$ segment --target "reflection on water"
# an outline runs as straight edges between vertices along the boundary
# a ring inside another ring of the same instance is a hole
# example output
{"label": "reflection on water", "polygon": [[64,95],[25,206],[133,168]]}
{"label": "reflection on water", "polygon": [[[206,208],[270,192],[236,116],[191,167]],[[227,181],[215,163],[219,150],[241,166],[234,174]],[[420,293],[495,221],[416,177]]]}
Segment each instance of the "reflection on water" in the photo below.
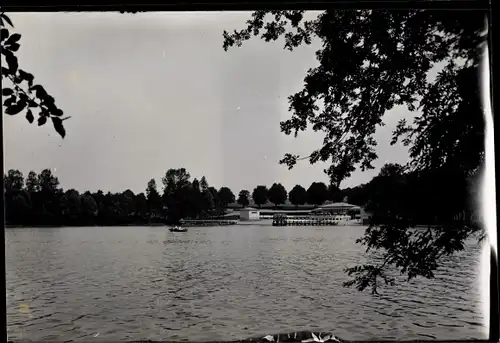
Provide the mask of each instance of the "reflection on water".
{"label": "reflection on water", "polygon": [[483,339],[488,335],[484,326],[479,284],[479,249],[472,244],[466,251],[447,260],[433,280],[418,280],[387,289],[377,296],[341,287],[347,277],[343,272],[344,266],[364,260],[363,249],[353,241],[364,233],[362,227],[288,227],[235,226],[193,229],[186,233],[172,233],[161,227],[143,227],[8,229],[6,233],[8,332],[10,339],[47,340],[57,341],[98,339],[112,341],[141,339],[205,341],[239,339],[263,334],[304,330],[331,331],[343,339]]}

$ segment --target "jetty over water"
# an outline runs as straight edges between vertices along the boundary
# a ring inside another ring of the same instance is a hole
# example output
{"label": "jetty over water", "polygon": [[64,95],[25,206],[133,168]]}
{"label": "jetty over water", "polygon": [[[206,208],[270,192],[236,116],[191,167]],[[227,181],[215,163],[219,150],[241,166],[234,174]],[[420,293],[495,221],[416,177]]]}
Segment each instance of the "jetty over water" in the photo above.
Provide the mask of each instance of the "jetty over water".
{"label": "jetty over water", "polygon": [[201,219],[199,220],[183,220],[181,221],[181,225],[185,227],[202,227],[219,226],[223,226],[236,225],[238,221],[234,220],[226,220],[220,219],[222,220],[214,219]]}
{"label": "jetty over water", "polygon": [[319,217],[306,216],[300,217],[291,217],[283,215],[275,215],[273,218],[272,225],[275,226],[335,226],[340,224],[338,218],[333,217],[329,216]]}

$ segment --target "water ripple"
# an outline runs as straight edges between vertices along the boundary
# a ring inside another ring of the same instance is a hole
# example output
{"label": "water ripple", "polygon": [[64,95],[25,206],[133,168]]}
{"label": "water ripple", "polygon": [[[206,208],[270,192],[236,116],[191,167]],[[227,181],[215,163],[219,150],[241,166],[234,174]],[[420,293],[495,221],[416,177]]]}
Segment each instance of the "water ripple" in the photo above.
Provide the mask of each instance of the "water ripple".
{"label": "water ripple", "polygon": [[[390,339],[395,340],[487,338],[481,310],[478,267],[480,250],[474,247],[445,261],[432,280],[417,280],[382,290],[381,297],[341,287],[347,277],[342,268],[366,260],[362,247],[355,245],[354,240],[363,234],[364,227],[315,228],[311,227],[234,227],[191,229],[187,234],[175,235],[161,227],[141,228],[128,227],[116,228],[22,229],[6,230],[7,303],[9,339],[49,340],[64,342],[96,340],[94,336],[107,341],[136,340],[188,340],[193,342],[223,340],[234,340],[275,332],[289,332],[312,329],[316,331],[332,331],[340,337],[353,340]],[[29,305],[29,313],[19,312],[21,304]]]}

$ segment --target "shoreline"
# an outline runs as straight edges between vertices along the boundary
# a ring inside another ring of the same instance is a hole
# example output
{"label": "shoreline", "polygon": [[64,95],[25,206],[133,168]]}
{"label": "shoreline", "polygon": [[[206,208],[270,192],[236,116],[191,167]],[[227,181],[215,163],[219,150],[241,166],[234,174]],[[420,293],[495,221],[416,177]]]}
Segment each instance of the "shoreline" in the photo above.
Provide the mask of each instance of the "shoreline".
{"label": "shoreline", "polygon": [[67,225],[54,225],[44,224],[22,225],[17,225],[15,224],[5,225],[5,228],[55,228],[78,227],[120,227],[135,226],[144,227],[167,226],[171,226],[166,224],[157,224],[153,223],[149,224],[139,224],[133,223],[135,224],[94,224],[90,225],[90,224]]}
{"label": "shoreline", "polygon": [[[58,228],[81,227],[129,227],[133,226],[140,227],[162,227],[160,226],[169,227],[174,225],[159,223],[133,223],[131,224],[89,224],[67,225],[32,224],[28,225],[9,224],[5,224],[4,227],[5,229],[28,228]],[[233,225],[249,226],[253,225],[258,226],[272,226],[272,220],[262,220],[260,221],[238,221]],[[413,228],[432,228],[439,227],[439,225],[422,225],[417,225]],[[352,224],[350,225],[334,225],[335,227],[350,226],[368,226],[370,225],[358,224]],[[191,227],[210,227],[210,225],[197,225],[193,226],[189,225],[185,225]],[[214,226],[234,226],[232,225],[211,225]]]}
{"label": "shoreline", "polygon": [[[471,339],[473,340],[433,340],[438,343],[473,343],[477,342],[484,343],[491,343],[492,341],[485,339]],[[265,342],[269,342],[266,340],[259,340],[247,340],[225,341],[220,341],[198,342],[201,343],[236,343]],[[391,342],[388,340],[375,339],[373,340],[360,341],[358,340],[340,340],[341,343],[364,343],[387,342]],[[153,341],[146,340],[142,341],[130,341],[127,343],[186,343],[186,341]],[[393,342],[408,343],[428,343],[434,341],[432,340],[427,340],[423,339],[421,340],[396,340],[392,341]],[[289,340],[287,341],[279,341],[282,342],[296,343],[300,343],[303,341],[293,340]],[[328,340],[324,343],[337,342],[334,340]],[[21,343],[21,341],[18,342]]]}

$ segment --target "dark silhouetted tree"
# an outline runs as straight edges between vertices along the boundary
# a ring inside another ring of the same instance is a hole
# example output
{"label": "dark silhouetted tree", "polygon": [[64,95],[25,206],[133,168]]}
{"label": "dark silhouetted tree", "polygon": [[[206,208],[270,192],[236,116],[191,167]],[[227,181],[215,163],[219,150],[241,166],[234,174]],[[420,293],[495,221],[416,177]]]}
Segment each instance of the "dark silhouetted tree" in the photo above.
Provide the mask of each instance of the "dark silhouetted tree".
{"label": "dark silhouetted tree", "polygon": [[193,190],[198,191],[196,192],[201,192],[200,182],[196,179],[197,178],[193,179],[192,184]]}
{"label": "dark silhouetted tree", "polygon": [[213,191],[209,189],[209,186],[205,176],[202,176],[199,183],[201,194],[201,216],[205,217],[213,214],[214,209],[216,205],[216,196],[214,199],[214,194],[216,195],[217,192],[214,193]]}
{"label": "dark silhouetted tree", "polygon": [[24,178],[22,173],[18,170],[10,169],[4,177],[4,183],[5,191],[8,192],[18,192],[23,190],[24,186]]}
{"label": "dark silhouetted tree", "polygon": [[237,201],[237,203],[243,207],[245,207],[249,206],[250,202],[250,192],[247,190],[241,190],[239,193]]}
{"label": "dark silhouetted tree", "polygon": [[286,202],[287,198],[287,192],[284,186],[280,183],[274,183],[270,188],[268,191],[268,197],[269,201],[275,205],[275,207]]}
{"label": "dark silhouetted tree", "polygon": [[162,200],[160,195],[157,189],[157,187],[155,179],[152,179],[148,182],[146,190],[147,203],[149,211],[150,216],[155,217],[161,214],[163,205],[162,204]]}
{"label": "dark silhouetted tree", "polygon": [[65,224],[77,224],[81,216],[81,198],[79,192],[74,189],[70,189],[65,191],[61,198],[61,213],[64,218]]}
{"label": "dark silhouetted tree", "polygon": [[214,199],[214,194],[207,188],[206,190],[202,191],[202,209],[205,214],[210,214],[214,210],[215,206],[216,199]]}
{"label": "dark silhouetted tree", "polygon": [[212,214],[213,213],[217,215],[220,215],[222,210],[221,207],[221,203],[220,201],[218,192],[216,188],[212,186],[210,186],[207,191],[210,193],[210,196],[213,202]]}
{"label": "dark silhouetted tree", "polygon": [[93,196],[90,192],[85,192],[81,197],[81,214],[83,223],[88,224],[94,224],[96,218],[98,214],[98,206]]}
{"label": "dark silhouetted tree", "polygon": [[342,201],[342,193],[340,189],[336,185],[330,184],[328,187],[328,196],[327,200],[334,202],[338,202]]}
{"label": "dark silhouetted tree", "polygon": [[227,187],[221,187],[219,191],[218,192],[218,197],[220,205],[223,210],[225,210],[230,203],[234,203],[235,201],[235,196],[231,190]]}
{"label": "dark silhouetted tree", "polygon": [[120,204],[121,209],[124,211],[125,216],[130,217],[134,216],[136,212],[135,203],[135,194],[129,189],[128,189],[123,192],[119,198]]}
{"label": "dark silhouetted tree", "polygon": [[31,198],[28,192],[24,191],[24,178],[22,173],[18,170],[10,169],[4,177],[4,198],[6,203],[5,207],[6,219],[9,222],[19,223],[21,221],[23,216],[27,216],[31,211]]}
{"label": "dark silhouetted tree", "polygon": [[59,182],[58,178],[53,175],[51,169],[45,169],[39,174],[38,178],[38,182],[40,187],[41,192],[49,193],[53,193],[57,191],[59,186]]}
{"label": "dark silhouetted tree", "polygon": [[306,195],[307,199],[307,203],[318,206],[322,204],[327,200],[328,196],[328,189],[326,185],[322,182],[313,182],[307,190]]}
{"label": "dark silhouetted tree", "polygon": [[166,173],[164,177],[162,178],[162,182],[164,186],[164,193],[169,193],[184,188],[190,184],[190,175],[185,168],[180,168],[178,169],[169,169]]}
{"label": "dark silhouetted tree", "polygon": [[200,181],[200,188],[202,192],[207,191],[209,186],[208,187],[208,183],[205,177],[206,176],[202,176],[201,180]]}
{"label": "dark silhouetted tree", "polygon": [[62,220],[61,213],[61,198],[63,195],[63,190],[59,188],[59,179],[53,175],[51,169],[44,169],[38,176],[38,181],[40,188],[40,192],[32,194],[32,199],[35,204],[36,201],[37,207],[35,210],[41,216],[40,218],[44,224],[60,224],[58,221]]}
{"label": "dark silhouetted tree", "polygon": [[149,213],[147,199],[144,193],[140,193],[135,196],[135,197],[134,201],[136,210],[136,215],[138,218],[142,220],[148,217],[148,211]]}
{"label": "dark silhouetted tree", "polygon": [[37,174],[33,171],[30,171],[27,177],[26,182],[26,188],[29,193],[33,193],[41,191],[40,190],[40,186]]}
{"label": "dark silhouetted tree", "polygon": [[185,168],[181,168],[177,169],[169,169],[161,180],[164,186],[163,201],[167,208],[167,219],[173,223],[178,224],[180,220],[190,215],[189,209],[186,205],[188,202],[188,192],[193,189],[190,180],[190,175]]}
{"label": "dark silhouetted tree", "polygon": [[268,191],[267,187],[263,185],[259,185],[253,190],[252,194],[252,198],[254,202],[260,209],[262,205],[263,205],[267,203],[268,199]]}
{"label": "dark silhouetted tree", "polygon": [[203,205],[204,203],[200,182],[195,178],[192,183],[192,196],[193,216],[198,218],[203,216],[204,209]]}
{"label": "dark silhouetted tree", "polygon": [[18,224],[31,224],[30,220],[31,216],[30,215],[32,211],[32,203],[31,198],[29,193],[23,190],[19,191],[7,192],[4,198],[5,200],[5,214],[7,223]]}
{"label": "dark silhouetted tree", "polygon": [[305,188],[299,185],[295,185],[292,189],[289,194],[289,198],[290,202],[298,208],[299,205],[304,205],[307,201],[307,193]]}

